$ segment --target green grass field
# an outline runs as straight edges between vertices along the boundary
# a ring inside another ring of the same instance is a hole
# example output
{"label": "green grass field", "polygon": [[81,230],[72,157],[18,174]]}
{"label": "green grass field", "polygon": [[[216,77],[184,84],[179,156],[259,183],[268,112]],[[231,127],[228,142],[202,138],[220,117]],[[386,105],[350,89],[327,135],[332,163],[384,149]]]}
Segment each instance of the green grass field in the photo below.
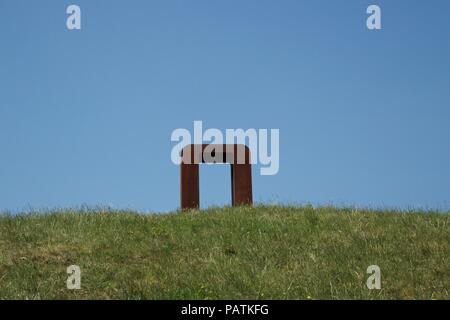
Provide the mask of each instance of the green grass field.
{"label": "green grass field", "polygon": [[[369,210],[302,207],[272,207],[260,206],[253,208],[228,208],[161,215],[147,215],[130,212],[101,210],[81,211],[61,210],[38,215],[0,216],[0,299],[450,299],[450,217],[449,213],[380,211]],[[66,268],[72,264],[81,267],[81,290],[66,289]],[[382,275],[381,290],[370,290],[366,288],[367,268],[371,265],[379,265]]]}

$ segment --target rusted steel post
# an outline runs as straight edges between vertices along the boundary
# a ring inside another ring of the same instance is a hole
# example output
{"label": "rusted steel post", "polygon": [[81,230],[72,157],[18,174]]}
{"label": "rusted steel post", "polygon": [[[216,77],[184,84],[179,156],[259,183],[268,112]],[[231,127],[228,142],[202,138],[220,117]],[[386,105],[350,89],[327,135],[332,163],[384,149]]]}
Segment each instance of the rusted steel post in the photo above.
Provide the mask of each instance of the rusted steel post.
{"label": "rusted steel post", "polygon": [[229,163],[231,166],[231,182],[232,206],[252,205],[253,200],[252,189],[251,155],[248,147],[240,144],[201,144],[192,144],[183,148],[181,155],[180,189],[181,205],[181,209],[198,209],[200,205],[199,164],[204,163]]}

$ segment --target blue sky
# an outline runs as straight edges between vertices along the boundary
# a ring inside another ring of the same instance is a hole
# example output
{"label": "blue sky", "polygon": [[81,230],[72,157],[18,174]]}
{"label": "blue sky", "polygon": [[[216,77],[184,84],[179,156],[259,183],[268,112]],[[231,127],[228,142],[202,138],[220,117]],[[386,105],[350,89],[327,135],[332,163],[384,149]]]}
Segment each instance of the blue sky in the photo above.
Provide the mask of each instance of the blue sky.
{"label": "blue sky", "polygon": [[[0,0],[0,209],[15,210],[92,205],[103,205],[149,211],[168,211],[179,207],[179,168],[170,162],[171,134],[175,128],[193,129],[193,120],[202,120],[205,128],[280,128],[280,172],[274,176],[260,176],[258,167],[254,168],[254,201],[346,205],[367,207],[434,208],[448,210],[450,206],[450,2],[446,0],[426,1],[330,1],[268,0],[112,1],[97,0],[49,1]],[[206,166],[201,169],[201,201],[203,206],[228,204],[230,200],[229,168],[222,166]],[[71,4],[80,5],[82,12],[82,31],[69,31],[66,27],[66,7]],[[382,31],[369,31],[366,27],[366,7],[377,3],[382,9]]]}

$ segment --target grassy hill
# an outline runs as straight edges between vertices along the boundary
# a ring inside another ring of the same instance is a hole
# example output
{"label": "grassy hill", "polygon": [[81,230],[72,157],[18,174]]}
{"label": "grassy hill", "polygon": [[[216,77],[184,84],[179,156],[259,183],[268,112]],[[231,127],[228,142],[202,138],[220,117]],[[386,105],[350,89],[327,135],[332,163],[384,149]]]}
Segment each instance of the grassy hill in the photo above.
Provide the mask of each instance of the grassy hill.
{"label": "grassy hill", "polygon": [[[445,213],[421,212],[391,212],[350,209],[320,208],[270,207],[261,206],[254,208],[229,208],[162,215],[146,215],[130,212],[99,210],[88,211],[62,210],[40,215],[0,216],[0,299],[250,299],[450,299],[450,215]],[[66,285],[66,267],[77,264],[81,269],[81,290],[67,290]],[[382,290],[367,290],[367,268],[370,264],[381,267],[382,279]]]}

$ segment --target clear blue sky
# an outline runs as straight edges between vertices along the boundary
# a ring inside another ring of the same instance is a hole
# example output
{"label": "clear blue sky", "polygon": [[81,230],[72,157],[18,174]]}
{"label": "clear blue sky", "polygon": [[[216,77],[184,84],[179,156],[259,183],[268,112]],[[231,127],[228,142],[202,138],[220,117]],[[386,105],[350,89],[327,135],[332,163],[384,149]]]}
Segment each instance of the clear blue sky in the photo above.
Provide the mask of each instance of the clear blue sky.
{"label": "clear blue sky", "polygon": [[[280,128],[280,170],[277,176],[260,176],[256,167],[254,171],[254,195],[256,201],[348,205],[367,207],[409,207],[450,209],[450,0],[420,1],[216,0],[150,1],[98,0],[48,1],[0,0],[0,209],[14,210],[91,205],[110,205],[117,208],[159,211],[175,210],[179,204],[179,170],[170,160],[172,129],[193,127],[193,120],[202,120],[206,128]],[[207,166],[201,171],[202,205],[223,204],[230,202],[229,171],[225,166]],[[369,31],[366,27],[366,7],[377,3],[382,9],[382,31]],[[66,30],[66,6],[76,4],[82,8],[82,31]]]}

